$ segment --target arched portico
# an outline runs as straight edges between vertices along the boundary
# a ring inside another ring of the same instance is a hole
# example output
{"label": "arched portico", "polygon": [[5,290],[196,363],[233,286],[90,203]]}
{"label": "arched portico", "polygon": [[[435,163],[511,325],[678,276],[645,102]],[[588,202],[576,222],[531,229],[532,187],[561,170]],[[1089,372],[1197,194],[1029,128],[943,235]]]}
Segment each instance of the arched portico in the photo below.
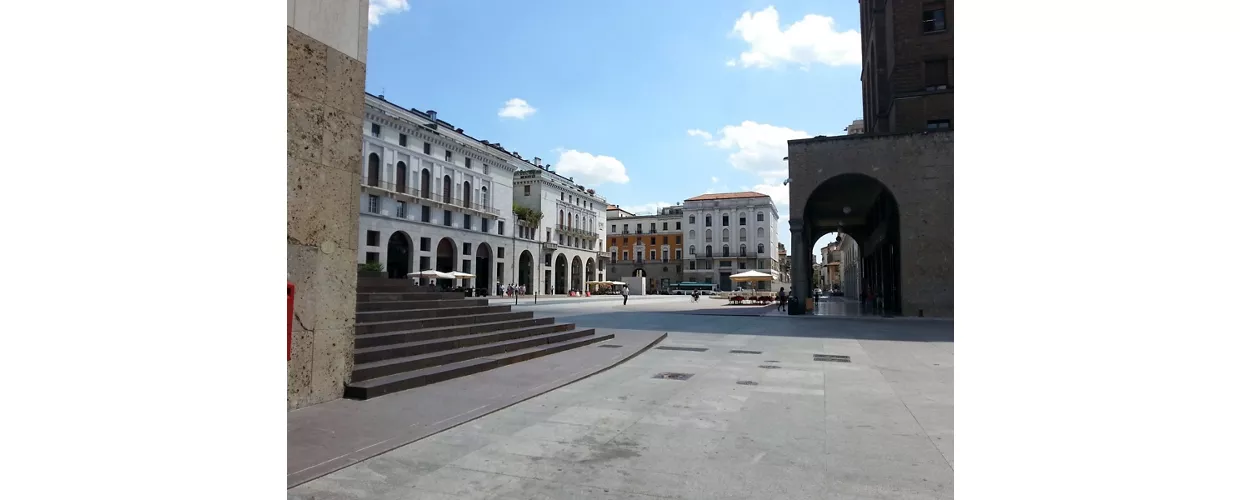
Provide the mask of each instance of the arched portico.
{"label": "arched portico", "polygon": [[937,132],[924,134],[822,137],[789,141],[789,206],[793,291],[803,304],[811,285],[813,243],[826,233],[841,232],[857,240],[862,287],[871,289],[881,300],[882,313],[892,315],[952,317],[953,313],[953,253],[952,132]]}

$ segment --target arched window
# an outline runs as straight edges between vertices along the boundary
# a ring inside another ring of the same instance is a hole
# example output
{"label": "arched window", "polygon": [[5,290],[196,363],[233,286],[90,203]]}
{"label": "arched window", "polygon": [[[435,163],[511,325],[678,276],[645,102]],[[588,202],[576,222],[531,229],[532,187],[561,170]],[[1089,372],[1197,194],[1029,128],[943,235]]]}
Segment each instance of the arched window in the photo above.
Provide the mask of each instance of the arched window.
{"label": "arched window", "polygon": [[464,181],[462,187],[462,199],[463,203],[462,206],[469,207],[471,206],[472,196],[472,189],[471,185],[469,181]]}
{"label": "arched window", "polygon": [[696,234],[694,230],[690,230],[689,233],[689,239],[691,240],[695,240],[696,236]]}
{"label": "arched window", "polygon": [[765,249],[764,244],[762,243],[758,243],[757,249],[757,253],[759,254],[763,254]]}
{"label": "arched window", "polygon": [[705,253],[706,257],[711,257],[712,255],[712,246],[710,245],[706,245],[705,249]]}
{"label": "arched window", "polygon": [[764,233],[764,228],[759,227],[757,230],[756,235],[758,240],[763,240],[765,232]]}
{"label": "arched window", "polygon": [[481,189],[481,204],[483,208],[489,208],[489,203],[488,192],[487,187],[483,186]]}
{"label": "arched window", "polygon": [[563,224],[564,226],[564,214],[563,210],[560,210],[558,214],[558,224],[562,226]]}
{"label": "arched window", "polygon": [[728,257],[729,255],[729,246],[725,243],[722,248],[722,256],[724,257]]}
{"label": "arched window", "polygon": [[688,250],[689,254],[693,255],[696,254],[695,245],[690,245]]}
{"label": "arched window", "polygon": [[724,228],[722,232],[722,241],[726,242],[729,241],[729,230],[728,228]]}
{"label": "arched window", "polygon": [[442,197],[441,201],[445,203],[451,203],[453,199],[452,194],[453,186],[451,176],[445,175],[443,179],[443,183],[441,195]]}
{"label": "arched window", "polygon": [[739,254],[742,258],[746,256],[746,246],[743,242],[740,246],[740,252]]}
{"label": "arched window", "polygon": [[739,228],[739,241],[743,242],[747,240],[747,231],[745,228],[741,228],[740,230]]}
{"label": "arched window", "polygon": [[711,242],[712,240],[712,230],[708,228],[708,229],[705,230],[705,241],[707,242]]}
{"label": "arched window", "polygon": [[376,187],[379,186],[380,178],[380,157],[375,153],[371,153],[368,158],[367,177],[367,185]]}
{"label": "arched window", "polygon": [[396,191],[400,193],[407,193],[407,168],[405,163],[402,161],[397,163],[396,170]]}

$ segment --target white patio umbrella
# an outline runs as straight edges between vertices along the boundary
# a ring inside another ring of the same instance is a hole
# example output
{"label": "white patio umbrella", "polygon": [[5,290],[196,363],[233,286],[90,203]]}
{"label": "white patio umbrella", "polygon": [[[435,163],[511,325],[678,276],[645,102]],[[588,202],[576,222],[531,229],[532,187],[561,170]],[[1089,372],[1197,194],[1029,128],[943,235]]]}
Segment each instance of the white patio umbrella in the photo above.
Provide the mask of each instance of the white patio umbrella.
{"label": "white patio umbrella", "polygon": [[455,276],[449,273],[445,273],[433,270],[425,270],[408,274],[407,277],[412,278],[416,277],[421,278],[448,279],[453,279]]}
{"label": "white patio umbrella", "polygon": [[770,274],[752,270],[730,275],[730,279],[735,282],[750,282],[773,281],[774,277]]}
{"label": "white patio umbrella", "polygon": [[458,271],[454,271],[447,274],[454,278],[460,279],[463,278],[473,278],[477,277],[473,274]]}

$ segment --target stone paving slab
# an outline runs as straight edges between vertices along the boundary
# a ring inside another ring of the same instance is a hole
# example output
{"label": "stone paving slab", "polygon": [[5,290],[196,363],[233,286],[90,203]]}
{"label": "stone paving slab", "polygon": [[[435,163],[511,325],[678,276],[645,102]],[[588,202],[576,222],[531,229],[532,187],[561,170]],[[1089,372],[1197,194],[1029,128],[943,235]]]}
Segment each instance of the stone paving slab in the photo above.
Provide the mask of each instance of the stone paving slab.
{"label": "stone paving slab", "polygon": [[[480,373],[363,401],[342,399],[289,412],[287,423],[287,483],[290,488],[528,399],[611,368],[659,342],[666,334],[662,332],[607,329],[598,332],[615,334],[614,339],[506,366]],[[349,491],[369,495],[372,490],[344,488]],[[604,348],[599,345],[622,345],[618,348]],[[366,467],[383,467],[384,461]],[[589,418],[582,415],[564,418]],[[414,464],[412,471],[423,470]]]}

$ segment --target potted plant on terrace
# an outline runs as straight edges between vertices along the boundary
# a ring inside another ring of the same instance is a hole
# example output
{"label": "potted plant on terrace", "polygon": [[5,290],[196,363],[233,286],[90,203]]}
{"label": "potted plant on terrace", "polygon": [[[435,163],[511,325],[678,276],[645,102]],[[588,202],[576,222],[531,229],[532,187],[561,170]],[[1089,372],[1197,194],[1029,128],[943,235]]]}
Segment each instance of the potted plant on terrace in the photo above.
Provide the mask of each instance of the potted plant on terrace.
{"label": "potted plant on terrace", "polygon": [[364,264],[359,264],[358,275],[359,278],[382,278],[386,277],[386,273],[384,271],[384,265],[376,261],[368,262]]}

